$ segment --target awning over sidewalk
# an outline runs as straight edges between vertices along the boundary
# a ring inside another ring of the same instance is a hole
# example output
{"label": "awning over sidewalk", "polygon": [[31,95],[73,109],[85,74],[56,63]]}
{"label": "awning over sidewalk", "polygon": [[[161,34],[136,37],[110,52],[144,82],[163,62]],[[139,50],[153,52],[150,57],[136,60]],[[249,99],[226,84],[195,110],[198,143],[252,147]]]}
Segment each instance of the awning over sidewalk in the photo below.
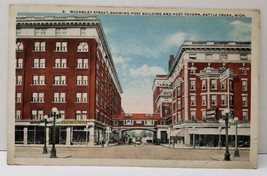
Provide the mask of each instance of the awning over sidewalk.
{"label": "awning over sidewalk", "polygon": [[176,129],[178,130],[173,130],[170,135],[171,136],[185,137],[184,136],[184,129]]}
{"label": "awning over sidewalk", "polygon": [[[239,136],[250,136],[250,129],[248,128],[238,128],[237,130],[239,131],[237,132]],[[231,135],[235,135],[235,128],[229,128],[228,130],[228,134]],[[225,130],[224,128],[221,132],[222,136],[223,135],[225,134]]]}
{"label": "awning over sidewalk", "polygon": [[191,129],[189,130],[189,134],[193,134],[208,135],[219,135],[219,129],[217,128],[194,128],[196,129]]}

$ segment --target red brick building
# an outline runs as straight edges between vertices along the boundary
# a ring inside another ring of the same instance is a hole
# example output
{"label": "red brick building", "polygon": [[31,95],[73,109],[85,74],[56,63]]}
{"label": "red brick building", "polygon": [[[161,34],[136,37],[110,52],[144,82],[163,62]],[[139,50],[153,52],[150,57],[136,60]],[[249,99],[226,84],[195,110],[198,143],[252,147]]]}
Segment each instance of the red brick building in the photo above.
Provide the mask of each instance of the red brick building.
{"label": "red brick building", "polygon": [[[232,117],[238,117],[239,121],[239,134],[243,140],[249,140],[249,128],[250,116],[251,80],[251,46],[250,42],[196,42],[186,41],[180,48],[173,62],[172,56],[170,60],[171,66],[169,73],[164,79],[168,82],[172,91],[172,97],[168,99],[172,101],[172,115],[168,121],[171,121],[169,135],[177,138],[184,142],[182,143],[188,146],[193,144],[192,137],[195,134],[197,142],[202,141],[204,145],[217,146],[221,138],[220,136],[224,134],[224,125],[218,122],[222,117],[222,111],[226,110],[230,110]],[[160,79],[157,74],[154,84],[154,95],[158,95],[161,93],[155,83]],[[230,135],[234,135],[234,130],[230,129]]]}
{"label": "red brick building", "polygon": [[18,17],[16,26],[17,30],[16,67],[16,143],[30,144],[33,143],[43,143],[43,127],[39,127],[38,123],[42,120],[44,115],[50,114],[52,107],[56,107],[59,111],[63,120],[58,126],[57,131],[57,143],[68,144],[81,144],[88,143],[93,145],[99,141],[100,135],[105,133],[105,129],[109,128],[112,124],[112,119],[122,112],[121,97],[122,89],[120,85],[109,48],[100,21],[94,17]]}

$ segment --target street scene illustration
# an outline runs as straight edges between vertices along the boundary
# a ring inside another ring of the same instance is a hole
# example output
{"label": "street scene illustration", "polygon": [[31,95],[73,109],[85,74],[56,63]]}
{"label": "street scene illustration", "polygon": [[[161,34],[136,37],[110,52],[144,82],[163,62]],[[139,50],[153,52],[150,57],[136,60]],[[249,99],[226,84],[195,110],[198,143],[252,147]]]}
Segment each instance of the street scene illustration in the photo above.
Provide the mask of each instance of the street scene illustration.
{"label": "street scene illustration", "polygon": [[16,58],[15,119],[15,158],[82,158],[139,159],[190,160],[241,161],[248,161],[250,150],[250,123],[253,118],[251,114],[251,59],[251,28],[252,19],[248,17],[191,16],[129,15],[93,15],[74,13],[39,13],[19,12],[16,18]]}

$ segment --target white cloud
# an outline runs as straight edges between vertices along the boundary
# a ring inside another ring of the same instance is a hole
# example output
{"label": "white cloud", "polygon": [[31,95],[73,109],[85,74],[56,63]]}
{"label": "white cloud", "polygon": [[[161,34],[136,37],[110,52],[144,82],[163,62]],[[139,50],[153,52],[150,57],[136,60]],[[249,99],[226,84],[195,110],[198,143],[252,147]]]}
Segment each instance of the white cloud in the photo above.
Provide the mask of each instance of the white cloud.
{"label": "white cloud", "polygon": [[172,34],[166,39],[165,43],[167,47],[169,47],[173,45],[178,46],[182,44],[186,38],[187,36],[187,34],[182,32],[178,32],[173,34]]}
{"label": "white cloud", "polygon": [[243,41],[250,41],[251,39],[251,24],[249,23],[245,23],[241,21],[237,20],[229,24],[231,25],[233,29],[230,33],[230,37],[232,40]]}
{"label": "white cloud", "polygon": [[113,57],[113,60],[115,64],[121,64],[125,63],[128,59],[124,57],[120,56],[116,57],[117,56]]}
{"label": "white cloud", "polygon": [[142,77],[155,76],[157,74],[166,74],[166,73],[163,68],[156,66],[149,66],[145,64],[145,65],[142,66],[137,68],[130,68],[129,71],[131,76],[135,77],[142,76]]}

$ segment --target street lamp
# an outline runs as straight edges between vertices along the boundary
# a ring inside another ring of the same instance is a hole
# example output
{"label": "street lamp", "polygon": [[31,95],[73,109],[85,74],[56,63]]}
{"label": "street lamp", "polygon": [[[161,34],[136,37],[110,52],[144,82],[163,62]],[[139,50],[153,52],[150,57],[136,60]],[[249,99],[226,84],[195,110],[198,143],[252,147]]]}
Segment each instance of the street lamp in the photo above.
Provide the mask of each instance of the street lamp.
{"label": "street lamp", "polygon": [[239,151],[238,148],[238,117],[235,117],[233,122],[235,126],[235,148],[234,157],[240,157]]}
{"label": "street lamp", "polygon": [[232,119],[230,119],[230,110],[228,109],[226,109],[222,111],[222,119],[220,119],[220,122],[223,122],[224,120],[225,124],[225,144],[226,148],[224,156],[224,160],[226,161],[230,161],[229,145],[228,138],[228,123],[232,121]]}
{"label": "street lamp", "polygon": [[59,119],[61,115],[60,114],[57,108],[55,107],[53,107],[52,110],[51,116],[53,120],[53,133],[52,142],[52,146],[50,158],[57,158],[56,154],[55,141],[56,135],[55,137],[56,132],[56,128],[55,130],[56,124],[55,125],[56,119]]}
{"label": "street lamp", "polygon": [[47,115],[44,115],[43,119],[40,121],[43,122],[39,125],[44,126],[44,145],[42,154],[47,154],[48,153],[46,143],[47,139],[46,138],[47,129],[48,117]]}

